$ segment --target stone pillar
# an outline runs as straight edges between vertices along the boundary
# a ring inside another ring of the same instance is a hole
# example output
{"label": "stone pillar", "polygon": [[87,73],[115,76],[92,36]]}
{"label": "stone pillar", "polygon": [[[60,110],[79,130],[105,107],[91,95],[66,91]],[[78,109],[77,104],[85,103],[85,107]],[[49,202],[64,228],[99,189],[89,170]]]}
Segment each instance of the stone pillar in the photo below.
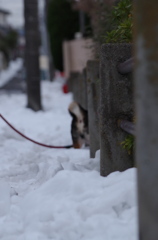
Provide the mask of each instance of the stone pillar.
{"label": "stone pillar", "polygon": [[98,149],[100,149],[100,144],[99,125],[99,114],[100,94],[100,87],[99,68],[99,61],[95,60],[97,61],[88,61],[87,66],[87,82],[88,102],[88,112],[89,124],[90,144],[90,157],[93,158],[95,157],[95,154]]}
{"label": "stone pillar", "polygon": [[67,80],[68,88],[69,92],[72,92],[72,94],[74,90],[74,86],[79,73],[77,72],[71,72],[69,78]]}
{"label": "stone pillar", "polygon": [[79,82],[81,77],[81,73],[77,72],[71,72],[70,76],[67,81],[68,86],[68,90],[73,93],[73,97],[74,101],[79,102],[80,102],[80,82]]}
{"label": "stone pillar", "polygon": [[73,90],[73,95],[74,101],[78,102],[79,104],[81,101],[81,85],[82,73],[78,72],[75,78],[74,77]]}
{"label": "stone pillar", "polygon": [[84,69],[82,73],[78,72],[72,72],[69,77],[67,83],[68,83],[68,87],[69,91],[73,93],[73,97],[74,101],[78,102],[83,108],[87,110],[87,80],[86,69]]}
{"label": "stone pillar", "polygon": [[137,134],[136,139],[136,161],[138,169],[138,191],[139,213],[139,240],[158,240],[158,193],[157,189],[158,183],[158,13],[157,15],[158,4],[157,0],[146,1],[142,0],[137,0],[135,3],[135,56],[136,60],[135,75],[135,81],[136,115],[137,119],[136,130]]}
{"label": "stone pillar", "polygon": [[101,158],[100,171],[102,176],[105,176],[109,174],[114,171],[123,171],[133,166],[133,158],[128,154],[127,150],[122,148],[121,142],[125,140],[127,133],[120,129],[117,124],[117,120],[120,118],[128,120],[131,120],[133,113],[133,90],[131,76],[130,74],[122,75],[119,73],[117,67],[119,63],[123,62],[131,57],[131,44],[104,44],[101,49],[100,67],[101,91],[100,119],[100,136]]}
{"label": "stone pillar", "polygon": [[87,73],[86,68],[85,68],[80,76],[79,80],[80,88],[80,102],[79,102],[82,107],[87,110]]}

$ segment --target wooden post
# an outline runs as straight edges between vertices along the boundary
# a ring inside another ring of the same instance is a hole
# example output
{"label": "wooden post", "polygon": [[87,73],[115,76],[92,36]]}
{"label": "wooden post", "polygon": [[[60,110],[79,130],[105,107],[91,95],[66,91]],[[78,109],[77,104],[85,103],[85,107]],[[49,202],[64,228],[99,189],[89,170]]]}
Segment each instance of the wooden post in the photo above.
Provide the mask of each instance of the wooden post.
{"label": "wooden post", "polygon": [[158,240],[158,192],[157,188],[158,184],[158,16],[157,12],[158,6],[158,0],[152,0],[148,1],[138,0],[135,3],[135,55],[136,61],[135,78],[136,115],[136,161],[138,169],[138,191],[139,213],[139,240]]}
{"label": "wooden post", "polygon": [[39,59],[39,53],[40,37],[38,25],[38,1],[36,0],[24,0],[24,5],[25,25],[25,36],[26,40],[25,53],[26,78],[27,84],[27,90],[28,102],[27,106],[35,111],[41,110],[41,101],[40,84],[40,80]]}

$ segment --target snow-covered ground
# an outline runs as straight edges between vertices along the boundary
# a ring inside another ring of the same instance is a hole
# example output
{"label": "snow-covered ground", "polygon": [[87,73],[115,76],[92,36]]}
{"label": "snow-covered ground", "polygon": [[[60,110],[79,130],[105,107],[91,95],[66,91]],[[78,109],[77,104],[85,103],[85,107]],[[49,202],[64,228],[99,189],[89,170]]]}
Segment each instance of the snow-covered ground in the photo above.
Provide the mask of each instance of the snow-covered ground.
{"label": "snow-covered ground", "polygon": [[[38,146],[22,138],[14,132],[0,118],[0,240],[81,240],[137,240],[137,213],[136,190],[136,169],[130,169],[124,172],[115,172],[104,178],[99,175],[99,150],[95,159],[89,159],[89,149],[50,149]],[[70,126],[71,118],[68,113],[67,108],[72,99],[71,93],[64,95],[61,90],[62,80],[58,78],[53,83],[47,82],[42,82],[42,94],[43,110],[36,113],[31,110],[26,108],[26,96],[23,94],[16,94],[8,95],[4,93],[0,95],[0,113],[17,128],[28,136],[43,143],[53,145],[71,145]]]}
{"label": "snow-covered ground", "polygon": [[19,58],[15,60],[10,62],[8,67],[7,69],[0,72],[0,87],[1,87],[5,84],[11,80],[11,78],[15,76],[17,72],[21,69],[23,64],[23,60]]}

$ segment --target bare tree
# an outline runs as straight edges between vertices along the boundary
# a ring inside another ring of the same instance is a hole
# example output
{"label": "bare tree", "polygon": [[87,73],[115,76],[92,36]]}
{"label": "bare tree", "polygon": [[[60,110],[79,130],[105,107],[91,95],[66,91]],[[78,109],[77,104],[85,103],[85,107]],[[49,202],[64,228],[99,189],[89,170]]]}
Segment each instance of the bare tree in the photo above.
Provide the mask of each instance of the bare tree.
{"label": "bare tree", "polygon": [[25,26],[25,36],[26,40],[25,57],[26,74],[27,86],[27,90],[28,102],[27,106],[35,111],[41,110],[41,103],[40,84],[40,80],[39,59],[39,54],[40,38],[38,22],[38,0],[24,0],[24,6]]}
{"label": "bare tree", "polygon": [[50,38],[48,34],[47,17],[49,4],[50,0],[45,0],[45,22],[47,31],[46,35],[47,33],[47,43],[48,49],[49,65],[50,81],[54,81],[53,80],[55,76],[55,70],[53,58],[51,54],[50,43]]}

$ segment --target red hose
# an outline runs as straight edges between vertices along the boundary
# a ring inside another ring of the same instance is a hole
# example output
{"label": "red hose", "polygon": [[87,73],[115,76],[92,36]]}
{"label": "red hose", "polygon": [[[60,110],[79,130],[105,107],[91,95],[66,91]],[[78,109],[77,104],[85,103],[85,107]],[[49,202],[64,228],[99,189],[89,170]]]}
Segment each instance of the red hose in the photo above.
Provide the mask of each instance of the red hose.
{"label": "red hose", "polygon": [[59,149],[66,148],[66,149],[74,147],[72,146],[74,145],[60,146],[54,146],[48,145],[41,143],[38,142],[33,140],[30,138],[26,136],[20,132],[9,123],[2,115],[1,113],[0,116],[13,130],[26,139],[38,145],[49,148],[54,148]]}

